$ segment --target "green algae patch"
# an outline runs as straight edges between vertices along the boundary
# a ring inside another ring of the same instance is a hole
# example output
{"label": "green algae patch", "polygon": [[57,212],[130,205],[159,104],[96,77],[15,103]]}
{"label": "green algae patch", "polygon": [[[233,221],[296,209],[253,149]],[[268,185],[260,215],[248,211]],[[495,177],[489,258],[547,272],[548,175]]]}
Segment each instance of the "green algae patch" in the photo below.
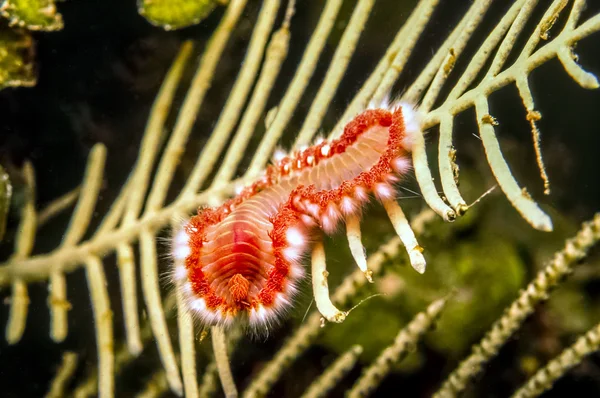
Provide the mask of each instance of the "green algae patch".
{"label": "green algae patch", "polygon": [[9,20],[10,26],[16,26],[30,30],[49,31],[59,30],[63,28],[63,22],[61,14],[57,12],[54,0],[5,0],[0,7],[0,14]]}
{"label": "green algae patch", "polygon": [[[514,246],[489,235],[479,236],[476,242],[467,242],[457,246],[452,250],[435,257],[436,272],[431,272],[434,280],[430,286],[422,286],[426,289],[436,285],[443,290],[452,289],[455,293],[442,315],[435,331],[429,334],[425,338],[429,346],[452,357],[460,356],[475,341],[479,338],[502,313],[505,307],[511,303],[525,283],[526,277],[525,266]],[[418,309],[422,305],[417,295],[407,295],[407,308]]]}
{"label": "green algae patch", "polygon": [[167,30],[177,29],[197,24],[207,17],[214,9],[219,4],[227,3],[226,1],[210,0],[138,0],[138,12],[154,25],[160,26]]}
{"label": "green algae patch", "polygon": [[30,87],[36,84],[36,78],[33,61],[34,61],[34,45],[33,40],[28,32],[19,29],[15,30],[0,26],[0,88],[25,86]]}

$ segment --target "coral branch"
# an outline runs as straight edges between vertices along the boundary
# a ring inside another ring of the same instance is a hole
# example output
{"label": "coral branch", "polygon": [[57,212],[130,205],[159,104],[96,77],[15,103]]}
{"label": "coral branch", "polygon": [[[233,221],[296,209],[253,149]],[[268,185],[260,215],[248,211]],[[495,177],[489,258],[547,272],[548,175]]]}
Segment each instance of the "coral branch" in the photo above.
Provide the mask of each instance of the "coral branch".
{"label": "coral branch", "polygon": [[543,212],[526,191],[520,187],[514,178],[506,161],[500,149],[498,140],[494,130],[493,123],[488,122],[485,116],[489,114],[489,104],[485,98],[476,100],[476,107],[477,121],[479,128],[481,138],[490,167],[499,185],[511,203],[523,217],[527,221],[535,228],[544,231],[552,231],[552,222],[547,214]]}
{"label": "coral branch", "polygon": [[419,273],[424,273],[426,268],[426,262],[422,253],[423,249],[417,242],[415,235],[408,222],[404,213],[398,203],[394,200],[384,200],[383,204],[396,232],[400,238],[406,249],[409,256],[411,266]]}
{"label": "coral branch", "polygon": [[[31,163],[25,162],[23,168],[23,173],[26,185],[29,191],[25,202],[22,208],[18,234],[15,241],[15,251],[11,259],[12,261],[28,258],[33,248],[37,221],[37,214],[35,208],[35,171]],[[9,344],[14,344],[20,341],[24,331],[26,322],[29,301],[26,282],[18,278],[12,283],[12,293],[10,305],[9,319],[6,328],[6,339]]]}
{"label": "coral branch", "polygon": [[348,23],[324,78],[322,84],[313,101],[309,112],[295,141],[294,148],[299,148],[305,145],[309,145],[314,135],[318,129],[343,76],[345,73],[351,58],[355,51],[358,41],[375,2],[374,0],[360,0],[355,7],[351,17]]}
{"label": "coral branch", "polygon": [[[370,102],[379,106],[384,98],[390,94],[391,87],[404,67],[417,42],[440,0],[421,0],[409,17],[405,24],[401,27],[374,70],[350,103],[332,131],[330,138],[335,138],[342,133],[344,125],[357,114],[366,108]],[[416,104],[417,100],[408,102]]]}
{"label": "coral branch", "polygon": [[222,328],[218,326],[213,326],[211,330],[212,341],[216,364],[221,382],[226,398],[238,398],[238,393],[231,371],[227,349],[226,336]]}
{"label": "coral branch", "polygon": [[[181,155],[186,144],[197,114],[209,88],[222,53],[239,18],[246,4],[246,0],[232,0],[219,26],[213,35],[205,52],[187,93],[161,160],[150,191],[145,210],[145,214],[152,214],[162,208],[176,167],[179,163]],[[201,156],[195,170],[204,165],[200,160],[217,155],[222,145],[223,137],[211,136],[204,149],[207,156]],[[198,171],[193,171],[188,181],[188,186],[196,185]]]}
{"label": "coral branch", "polygon": [[139,355],[143,348],[141,341],[138,311],[138,297],[136,283],[135,268],[135,260],[132,246],[128,244],[122,244],[117,249],[117,264],[119,268],[119,278],[122,297],[122,303],[125,326],[127,345],[131,354],[135,356]]}
{"label": "coral branch", "polygon": [[178,367],[166,324],[164,312],[160,298],[160,289],[158,281],[157,256],[155,242],[156,238],[155,234],[147,230],[143,230],[140,235],[141,272],[142,278],[142,291],[148,314],[149,319],[159,352],[171,390],[178,395],[183,395],[183,388]]}
{"label": "coral branch", "polygon": [[330,392],[339,382],[355,365],[359,357],[363,350],[362,346],[356,345],[339,357],[334,363],[327,367],[321,376],[313,382],[302,396],[302,398],[316,398],[327,397]]}
{"label": "coral branch", "polygon": [[367,261],[364,248],[362,244],[361,237],[360,220],[358,216],[354,214],[346,216],[346,232],[350,250],[353,257],[359,268],[365,275],[365,276],[370,283],[373,283],[372,273],[367,266]]}
{"label": "coral branch", "polygon": [[281,136],[299,102],[316,68],[317,63],[319,59],[328,37],[333,27],[339,10],[342,4],[342,0],[328,0],[322,13],[319,22],[312,35],[310,41],[298,66],[294,77],[288,87],[286,93],[280,103],[275,118],[264,135],[247,171],[245,175],[250,177],[254,177],[260,173],[269,159],[275,145]]}
{"label": "coral branch", "polygon": [[98,380],[98,396],[101,398],[110,398],[114,396],[114,352],[113,329],[113,314],[110,308],[110,304],[106,284],[106,279],[101,260],[97,257],[91,256],[86,261],[86,275],[90,291],[95,325],[99,375]]}
{"label": "coral branch", "polygon": [[520,296],[506,309],[504,315],[497,321],[493,325],[478,345],[474,346],[472,354],[459,365],[446,380],[440,389],[433,397],[437,398],[457,397],[467,386],[468,382],[480,372],[484,364],[496,355],[501,347],[520,326],[525,319],[532,313],[536,305],[548,299],[549,292],[561,282],[567,275],[571,273],[575,264],[587,255],[588,250],[600,240],[600,212],[592,220],[584,224],[575,237],[567,241],[564,249],[556,253],[550,262],[522,292]]}
{"label": "coral branch", "polygon": [[[287,56],[290,42],[289,19],[286,19],[279,30],[274,33],[268,46],[266,52],[266,58],[263,64],[261,72],[249,102],[236,133],[228,149],[224,159],[214,179],[211,187],[221,187],[231,180],[235,173],[258,123],[259,119],[262,115],[266,106],[267,101],[281,70],[282,65]],[[291,19],[291,11],[289,14]]]}
{"label": "coral branch", "polygon": [[400,332],[395,339],[393,344],[384,350],[378,357],[373,364],[368,367],[351,389],[348,394],[348,398],[358,398],[370,395],[390,371],[393,365],[402,360],[433,325],[440,315],[444,308],[448,298],[446,297],[437,300],[430,304],[425,311],[418,313]]}
{"label": "coral branch", "polygon": [[325,251],[324,253],[323,243],[319,242],[314,245],[312,256],[312,286],[316,305],[319,311],[327,321],[339,323],[345,320],[347,313],[338,309],[331,301],[329,294],[329,290],[327,280],[329,274],[326,270]]}
{"label": "coral branch", "polygon": [[456,220],[456,212],[443,201],[437,192],[428,162],[425,146],[425,140],[422,132],[415,133],[412,149],[412,156],[415,175],[424,199],[428,206],[432,209],[446,221],[449,222]]}
{"label": "coral branch", "polygon": [[177,321],[179,337],[179,347],[181,358],[181,366],[183,378],[184,394],[185,398],[194,398],[199,397],[198,388],[198,380],[196,365],[196,356],[194,327],[193,320],[186,304],[180,288],[176,290],[177,306]]}
{"label": "coral branch", "polygon": [[[185,197],[193,195],[199,190],[203,182],[209,175],[237,122],[260,67],[269,36],[271,33],[280,4],[281,0],[269,0],[264,2],[249,44],[248,50],[237,78],[226,103],[212,132],[211,137],[205,146],[192,171],[179,197]],[[239,5],[239,9],[231,18],[234,24],[234,18],[239,18],[239,14],[245,3],[245,1]],[[218,56],[213,59],[213,63],[217,61]],[[217,65],[213,64],[213,68]]]}
{"label": "coral branch", "polygon": [[66,396],[66,386],[70,381],[74,374],[77,368],[78,356],[75,352],[65,352],[63,355],[62,362],[54,378],[51,383],[50,388],[45,398],[60,398]]}
{"label": "coral branch", "polygon": [[513,396],[513,398],[530,398],[539,396],[545,391],[551,388],[555,381],[564,375],[568,371],[582,362],[584,357],[600,349],[600,324],[598,324],[583,335],[577,339],[575,343],[566,349],[558,356],[541,369],[522,386]]}

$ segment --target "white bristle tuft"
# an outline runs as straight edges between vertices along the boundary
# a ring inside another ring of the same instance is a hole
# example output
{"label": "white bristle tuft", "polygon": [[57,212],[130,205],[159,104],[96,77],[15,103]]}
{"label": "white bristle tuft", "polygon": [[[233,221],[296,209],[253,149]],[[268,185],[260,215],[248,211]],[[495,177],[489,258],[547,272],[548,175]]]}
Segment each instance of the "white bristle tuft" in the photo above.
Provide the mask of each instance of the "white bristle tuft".
{"label": "white bristle tuft", "polygon": [[174,246],[188,245],[189,237],[183,228],[174,236],[173,242]]}
{"label": "white bristle tuft", "polygon": [[424,117],[422,112],[421,112],[412,105],[404,102],[400,102],[399,104],[402,109],[403,116],[405,125],[405,136],[402,141],[402,145],[407,151],[411,151],[415,141],[415,135],[421,132],[421,127]]}
{"label": "white bristle tuft", "polygon": [[397,183],[399,180],[398,176],[397,176],[393,174],[387,174],[383,176],[383,177],[386,183],[391,184]]}
{"label": "white bristle tuft", "polygon": [[411,160],[407,157],[405,157],[401,156],[401,157],[394,158],[391,164],[395,172],[402,175],[408,173],[408,171],[412,168],[412,164]]}
{"label": "white bristle tuft", "polygon": [[[289,272],[289,277],[293,280],[297,280],[302,279],[305,275],[305,271],[303,266],[298,264],[291,264]],[[295,289],[291,283],[288,283],[289,287],[293,291],[292,294],[295,293]]]}
{"label": "white bristle tuft", "polygon": [[336,221],[330,217],[324,214],[321,218],[321,226],[325,233],[330,234],[334,233],[336,228]]}
{"label": "white bristle tuft", "polygon": [[287,156],[287,154],[283,149],[279,148],[275,150],[273,154],[273,160],[275,163],[279,163],[282,160]]}
{"label": "white bristle tuft", "polygon": [[280,311],[292,305],[285,295],[281,293],[277,293],[275,296],[274,305],[276,311]]}
{"label": "white bristle tuft", "polygon": [[289,247],[283,250],[283,255],[286,259],[287,261],[291,262],[295,262],[299,260],[301,256],[301,251],[296,248]]}
{"label": "white bristle tuft", "polygon": [[320,213],[320,207],[316,204],[308,202],[306,202],[306,209],[309,214],[316,218],[319,217]]}
{"label": "white bristle tuft", "polygon": [[182,281],[187,279],[187,270],[184,265],[179,265],[175,267],[174,276],[175,280],[178,281]]}
{"label": "white bristle tuft", "polygon": [[189,256],[191,252],[190,247],[186,245],[181,245],[183,246],[178,246],[174,247],[173,251],[173,255],[176,260],[184,260]]}
{"label": "white bristle tuft", "polygon": [[335,203],[329,203],[326,209],[325,214],[331,219],[335,222],[341,217],[340,211]]}
{"label": "white bristle tuft", "polygon": [[351,214],[355,212],[358,206],[355,201],[353,201],[350,197],[346,196],[343,196],[340,203],[340,209],[342,213],[346,215]]}
{"label": "white bristle tuft", "polygon": [[196,298],[191,301],[190,306],[191,309],[199,313],[203,313],[208,310],[207,309],[205,300],[202,298]]}
{"label": "white bristle tuft", "polygon": [[304,247],[306,243],[306,240],[300,230],[292,227],[293,228],[289,228],[286,232],[286,238],[288,242],[291,246],[298,247]]}
{"label": "white bristle tuft", "polygon": [[192,294],[192,288],[190,283],[189,282],[181,285],[181,288],[183,293],[186,297],[190,297]]}
{"label": "white bristle tuft", "polygon": [[367,202],[369,199],[368,192],[365,188],[361,186],[357,186],[354,190],[354,195],[356,199],[360,202]]}
{"label": "white bristle tuft", "polygon": [[300,218],[303,224],[308,228],[314,227],[316,223],[315,222],[314,218],[309,215],[305,214],[302,214]]}
{"label": "white bristle tuft", "polygon": [[251,325],[255,327],[265,323],[265,322],[267,318],[267,310],[261,305],[260,304],[257,308],[253,308],[250,313],[249,320]]}
{"label": "white bristle tuft", "polygon": [[388,93],[384,95],[382,99],[378,101],[376,101],[372,98],[368,105],[366,109],[390,109],[392,102],[391,97],[391,93],[388,92]]}
{"label": "white bristle tuft", "polygon": [[244,190],[245,188],[244,184],[236,184],[235,189],[235,193],[236,195],[240,195]]}
{"label": "white bristle tuft", "polygon": [[377,183],[375,186],[374,191],[376,195],[380,200],[384,200],[393,198],[394,196],[394,192],[392,188],[389,184],[385,183]]}

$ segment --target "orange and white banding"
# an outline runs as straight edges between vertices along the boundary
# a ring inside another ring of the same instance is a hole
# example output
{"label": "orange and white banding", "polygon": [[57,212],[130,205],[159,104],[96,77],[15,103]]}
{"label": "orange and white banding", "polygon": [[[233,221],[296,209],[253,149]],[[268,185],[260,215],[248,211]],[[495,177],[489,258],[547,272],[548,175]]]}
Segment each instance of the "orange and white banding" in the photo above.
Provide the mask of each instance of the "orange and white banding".
{"label": "orange and white banding", "polygon": [[[298,282],[305,274],[303,265],[318,236],[319,230],[332,235],[344,220],[352,219],[355,230],[363,205],[374,196],[385,204],[398,198],[396,184],[411,168],[410,152],[414,134],[419,130],[419,114],[408,104],[393,105],[391,110],[379,108],[366,110],[347,124],[341,138],[329,141],[322,140],[313,146],[299,150],[288,156],[280,153],[275,156],[274,162],[256,182],[240,191],[238,195],[216,208],[202,209],[174,233],[172,251],[174,259],[174,278],[183,292],[192,313],[198,316],[203,324],[226,326],[241,320],[256,329],[267,327],[278,320],[292,305]],[[365,273],[370,278],[364,261],[357,261]]]}

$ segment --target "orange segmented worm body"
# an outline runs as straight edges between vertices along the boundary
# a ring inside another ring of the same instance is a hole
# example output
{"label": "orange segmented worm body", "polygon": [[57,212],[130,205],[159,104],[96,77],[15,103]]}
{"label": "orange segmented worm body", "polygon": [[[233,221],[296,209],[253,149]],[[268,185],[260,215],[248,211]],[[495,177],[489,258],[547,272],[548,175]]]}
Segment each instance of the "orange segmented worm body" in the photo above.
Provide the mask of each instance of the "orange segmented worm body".
{"label": "orange segmented worm body", "polygon": [[380,109],[366,110],[346,125],[342,136],[337,140],[319,142],[315,145],[276,160],[256,182],[219,207],[199,210],[174,236],[173,253],[175,260],[175,276],[184,292],[190,309],[207,325],[226,325],[238,320],[244,320],[254,327],[267,326],[278,318],[292,303],[298,281],[304,274],[302,259],[311,246],[311,236],[319,229],[331,235],[346,215],[360,214],[362,205],[369,201],[371,193],[380,199],[392,199],[398,196],[393,184],[411,168],[409,155],[413,133],[418,127],[415,111],[408,105],[397,105],[394,110]]}

